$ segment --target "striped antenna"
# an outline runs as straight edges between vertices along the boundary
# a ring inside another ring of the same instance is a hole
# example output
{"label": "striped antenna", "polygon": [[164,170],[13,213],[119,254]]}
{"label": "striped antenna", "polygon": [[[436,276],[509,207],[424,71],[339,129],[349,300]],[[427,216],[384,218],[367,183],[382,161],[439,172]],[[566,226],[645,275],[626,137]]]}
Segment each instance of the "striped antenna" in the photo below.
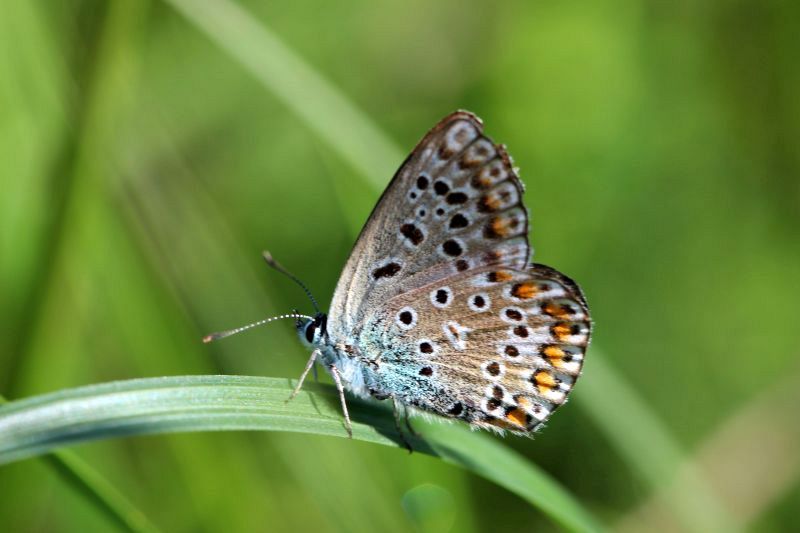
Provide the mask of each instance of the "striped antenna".
{"label": "striped antenna", "polygon": [[317,314],[322,312],[321,311],[316,300],[311,292],[303,282],[289,272],[273,258],[269,251],[263,251],[262,255],[266,263],[271,267],[289,278],[302,288],[311,302]]}
{"label": "striped antenna", "polygon": [[207,343],[237,334],[246,330],[277,320],[291,318],[297,319],[302,318],[308,319],[313,321],[315,319],[310,316],[297,313],[291,313],[268,318],[243,326],[234,329],[213,333],[206,336],[202,339],[204,343]]}

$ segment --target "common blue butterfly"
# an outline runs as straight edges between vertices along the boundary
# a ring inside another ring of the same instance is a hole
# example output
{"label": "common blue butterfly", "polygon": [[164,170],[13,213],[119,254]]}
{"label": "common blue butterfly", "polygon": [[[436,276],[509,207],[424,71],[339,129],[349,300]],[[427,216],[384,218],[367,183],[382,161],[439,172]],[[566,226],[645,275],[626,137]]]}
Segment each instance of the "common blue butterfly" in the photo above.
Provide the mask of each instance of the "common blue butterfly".
{"label": "common blue butterfly", "polygon": [[[351,432],[344,392],[345,388],[358,396],[394,400],[396,414],[408,407],[449,418],[460,419],[476,427],[530,435],[565,401],[581,371],[592,327],[587,303],[577,283],[551,267],[529,263],[528,214],[522,202],[523,187],[504,145],[495,145],[483,132],[482,121],[469,112],[457,111],[442,119],[416,146],[388,185],[359,236],[339,280],[328,314],[317,311],[316,317],[294,314],[274,318],[295,317],[299,336],[313,351],[294,394],[317,361],[331,373],[340,395],[347,431]],[[251,326],[207,337],[219,338]],[[284,270],[267,255],[269,264]]]}

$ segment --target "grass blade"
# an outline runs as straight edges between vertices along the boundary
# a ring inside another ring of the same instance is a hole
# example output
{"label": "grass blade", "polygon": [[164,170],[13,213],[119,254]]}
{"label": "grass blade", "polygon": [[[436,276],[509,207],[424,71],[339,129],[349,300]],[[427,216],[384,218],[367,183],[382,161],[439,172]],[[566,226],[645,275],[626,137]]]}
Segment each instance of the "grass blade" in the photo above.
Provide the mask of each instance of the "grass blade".
{"label": "grass blade", "polygon": [[[654,413],[645,404],[631,386],[627,383],[608,365],[599,349],[593,347],[586,378],[581,381],[581,395],[576,396],[576,401],[586,410],[609,441],[643,479],[658,493],[675,482],[677,472],[686,462],[686,455]],[[740,529],[734,522],[714,491],[699,472],[687,468],[682,479],[682,490],[672,490],[666,499],[676,520],[680,522],[687,531],[736,531]]]}
{"label": "grass blade", "polygon": [[[159,531],[140,510],[135,507],[131,502],[101,475],[79,457],[68,450],[63,450],[47,455],[44,459],[47,464],[70,485],[80,491],[99,509],[103,512],[122,529],[134,533],[155,533]],[[0,394],[0,413],[3,405],[7,405],[8,401]]]}
{"label": "grass blade", "polygon": [[[60,447],[80,442],[121,436],[193,431],[256,430],[286,431],[346,437],[335,391],[331,386],[311,385],[289,404],[285,401],[294,386],[292,380],[271,378],[238,376],[180,376],[130,380],[75,388],[13,402],[0,406],[0,464],[48,452]],[[411,438],[410,442],[417,452],[429,454],[465,468],[506,488],[538,507],[565,528],[575,531],[596,531],[601,529],[580,505],[550,477],[486,434],[473,433],[461,426],[436,424],[425,428],[427,439]],[[393,446],[403,447],[392,417],[381,405],[350,400],[354,439]]]}
{"label": "grass blade", "polygon": [[45,462],[72,486],[76,488],[99,509],[122,529],[134,533],[155,533],[159,530],[148,519],[145,514],[135,507],[122,493],[88,464],[76,455],[67,450],[63,450],[44,457]]}
{"label": "grass blade", "polygon": [[343,156],[345,160],[377,186],[383,184],[386,176],[391,176],[397,161],[401,160],[403,154],[368,116],[322,75],[278,39],[270,30],[233,2],[214,0],[166,0],[172,6],[209,36],[219,46],[226,51],[250,72],[271,92],[302,119],[322,140]]}

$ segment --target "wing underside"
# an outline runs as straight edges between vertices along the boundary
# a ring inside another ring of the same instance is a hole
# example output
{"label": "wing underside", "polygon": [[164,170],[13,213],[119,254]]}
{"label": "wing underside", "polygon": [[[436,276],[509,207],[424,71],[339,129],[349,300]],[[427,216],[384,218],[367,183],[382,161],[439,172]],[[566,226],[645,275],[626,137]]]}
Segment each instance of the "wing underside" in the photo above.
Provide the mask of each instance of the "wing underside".
{"label": "wing underside", "polygon": [[470,113],[460,111],[447,116],[425,136],[398,171],[374,209],[357,241],[339,280],[330,310],[332,333],[345,335],[357,329],[370,309],[402,292],[457,273],[487,265],[500,264],[523,269],[530,256],[527,238],[528,224],[527,213],[522,203],[523,188],[505,148],[483,135],[483,126],[479,119]]}
{"label": "wing underside", "polygon": [[523,188],[504,146],[495,144],[483,134],[482,122],[472,114],[460,111],[447,116],[423,138],[395,175],[370,216],[355,245],[337,285],[328,319],[331,342],[362,359],[378,394],[392,396],[409,405],[444,416],[461,419],[477,426],[529,434],[565,401],[581,371],[591,328],[588,306],[575,282],[550,267],[529,264],[528,215],[522,202]]}
{"label": "wing underside", "polygon": [[546,420],[555,409],[564,403],[581,371],[591,332],[591,324],[585,299],[575,283],[555,270],[542,265],[532,265],[524,270],[491,267],[477,270],[468,276],[456,276],[396,297],[386,304],[364,330],[359,343],[364,349],[380,351],[380,372],[392,390],[405,393],[404,402],[430,412],[461,419],[480,427],[505,429],[524,434],[529,433]]}

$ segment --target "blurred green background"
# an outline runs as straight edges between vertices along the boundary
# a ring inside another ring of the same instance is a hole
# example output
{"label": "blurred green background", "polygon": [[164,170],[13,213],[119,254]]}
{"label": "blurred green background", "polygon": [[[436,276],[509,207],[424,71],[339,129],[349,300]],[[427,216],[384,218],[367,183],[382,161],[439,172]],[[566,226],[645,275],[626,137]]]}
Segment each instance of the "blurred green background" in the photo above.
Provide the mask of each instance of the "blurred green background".
{"label": "blurred green background", "polygon": [[[730,525],[758,531],[794,530],[800,501],[800,446],[797,302],[800,295],[800,81],[797,2],[720,1],[432,2],[313,1],[237,3],[207,1],[127,2],[3,0],[0,23],[0,393],[12,399],[90,383],[147,376],[218,373],[297,377],[307,357],[288,323],[280,323],[207,347],[198,341],[203,334],[309,305],[298,288],[264,267],[259,252],[267,248],[327,303],[358,230],[402,157],[438,119],[459,107],[483,117],[488,135],[508,145],[527,187],[536,260],[559,268],[580,281],[592,307],[596,331],[581,383],[569,403],[534,440],[506,437],[506,443],[549,472],[609,527],[624,531],[702,529],[672,512],[680,498],[713,504]],[[502,489],[433,458],[358,442],[307,435],[230,433],[140,437],[79,446],[75,450],[164,531],[530,531],[556,528],[538,510]],[[4,531],[94,531],[115,525],[41,459],[0,467],[0,520]],[[352,114],[320,91],[326,78],[361,114]],[[247,39],[254,27],[281,40],[272,48]],[[280,58],[284,52],[302,58],[304,68]]]}

